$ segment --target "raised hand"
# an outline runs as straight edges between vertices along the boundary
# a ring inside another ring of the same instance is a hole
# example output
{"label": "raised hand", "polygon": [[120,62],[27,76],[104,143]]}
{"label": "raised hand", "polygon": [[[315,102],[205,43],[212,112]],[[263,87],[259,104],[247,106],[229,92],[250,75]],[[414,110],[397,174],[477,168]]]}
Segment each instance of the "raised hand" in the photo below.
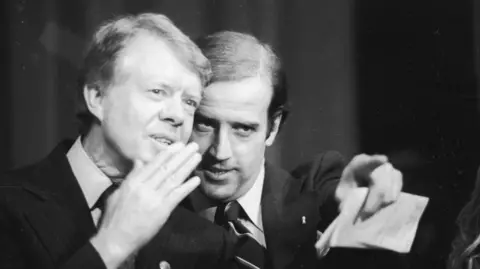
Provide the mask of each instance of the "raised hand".
{"label": "raised hand", "polygon": [[395,201],[398,197],[401,191],[403,183],[402,173],[393,167],[388,161],[387,157],[383,155],[370,155],[362,154],[354,157],[344,170],[339,184],[336,191],[336,197],[340,204],[340,208],[351,190],[358,187],[369,187],[369,192],[359,215],[360,218],[365,218],[375,213],[383,207]]}
{"label": "raised hand", "polygon": [[91,243],[99,253],[108,268],[116,268],[131,254],[147,243],[163,226],[176,206],[192,191],[199,185],[200,179],[195,177],[185,181],[201,160],[201,156],[197,151],[199,146],[192,142],[186,146],[180,143],[176,143],[159,153],[150,163],[146,164],[136,161],[133,169],[115,193],[108,199],[102,222],[97,234],[91,239]]}

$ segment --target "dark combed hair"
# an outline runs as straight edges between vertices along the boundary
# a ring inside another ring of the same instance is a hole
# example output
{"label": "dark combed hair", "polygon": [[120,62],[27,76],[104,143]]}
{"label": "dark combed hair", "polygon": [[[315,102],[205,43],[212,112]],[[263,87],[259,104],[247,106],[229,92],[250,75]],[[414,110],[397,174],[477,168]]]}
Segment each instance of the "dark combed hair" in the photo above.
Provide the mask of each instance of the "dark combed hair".
{"label": "dark combed hair", "polygon": [[466,263],[470,257],[479,253],[480,251],[479,244],[480,246],[480,169],[477,173],[477,180],[469,201],[462,209],[458,216],[457,220],[458,232],[452,244],[452,250],[449,256],[447,269],[463,269]]}
{"label": "dark combed hair", "polygon": [[275,117],[282,114],[280,128],[287,118],[289,111],[287,89],[287,79],[280,60],[269,45],[260,41],[253,36],[248,34],[230,31],[220,31],[197,40],[197,44],[207,58],[210,62],[212,69],[212,76],[210,83],[229,81],[239,81],[248,78],[259,76],[266,77],[271,83],[273,90],[272,98],[268,110],[269,129],[270,131]]}
{"label": "dark combed hair", "polygon": [[116,61],[120,52],[127,46],[129,41],[137,34],[142,31],[159,37],[170,45],[181,60],[185,62],[188,68],[189,68],[198,75],[203,86],[210,80],[211,72],[210,63],[201,52],[194,42],[173,24],[172,21],[162,14],[146,13],[135,15],[124,15],[116,17],[104,23],[96,29],[87,48],[79,80],[79,105],[77,115],[80,122],[80,133],[86,133],[95,119],[91,113],[87,109],[83,95],[83,89],[86,85],[97,87],[100,92],[104,92],[114,81],[115,77],[115,69]]}

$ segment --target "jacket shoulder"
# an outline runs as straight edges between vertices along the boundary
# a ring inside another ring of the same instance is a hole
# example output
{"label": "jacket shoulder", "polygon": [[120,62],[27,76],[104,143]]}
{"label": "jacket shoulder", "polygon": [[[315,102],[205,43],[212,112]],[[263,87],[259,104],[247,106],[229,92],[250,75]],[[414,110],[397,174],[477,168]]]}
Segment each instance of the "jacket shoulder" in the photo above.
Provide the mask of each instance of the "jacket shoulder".
{"label": "jacket shoulder", "polygon": [[312,183],[319,182],[326,180],[332,180],[339,179],[343,170],[345,166],[345,159],[339,152],[335,151],[327,151],[318,154],[314,156],[311,160],[301,164],[292,170],[291,174],[296,178],[302,178],[314,182]]}

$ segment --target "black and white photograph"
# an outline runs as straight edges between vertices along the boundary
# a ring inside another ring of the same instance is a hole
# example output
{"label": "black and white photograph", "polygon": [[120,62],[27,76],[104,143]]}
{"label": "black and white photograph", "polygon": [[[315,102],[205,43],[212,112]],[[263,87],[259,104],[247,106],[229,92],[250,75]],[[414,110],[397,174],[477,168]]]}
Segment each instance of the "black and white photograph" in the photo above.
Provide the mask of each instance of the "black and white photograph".
{"label": "black and white photograph", "polygon": [[337,1],[333,0],[3,0],[1,9],[0,136],[0,269],[342,269],[480,269],[480,0]]}

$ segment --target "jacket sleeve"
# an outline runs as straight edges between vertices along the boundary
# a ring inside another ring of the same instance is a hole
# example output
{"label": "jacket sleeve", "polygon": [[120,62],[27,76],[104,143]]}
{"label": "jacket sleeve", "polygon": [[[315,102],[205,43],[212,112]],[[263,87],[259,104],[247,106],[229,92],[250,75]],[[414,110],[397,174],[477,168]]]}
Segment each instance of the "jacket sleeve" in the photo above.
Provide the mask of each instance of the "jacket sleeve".
{"label": "jacket sleeve", "polygon": [[17,241],[13,232],[13,225],[10,220],[7,216],[5,206],[2,204],[0,204],[0,268],[26,268],[28,267],[26,263],[28,260],[22,254],[22,249],[20,243]]}

